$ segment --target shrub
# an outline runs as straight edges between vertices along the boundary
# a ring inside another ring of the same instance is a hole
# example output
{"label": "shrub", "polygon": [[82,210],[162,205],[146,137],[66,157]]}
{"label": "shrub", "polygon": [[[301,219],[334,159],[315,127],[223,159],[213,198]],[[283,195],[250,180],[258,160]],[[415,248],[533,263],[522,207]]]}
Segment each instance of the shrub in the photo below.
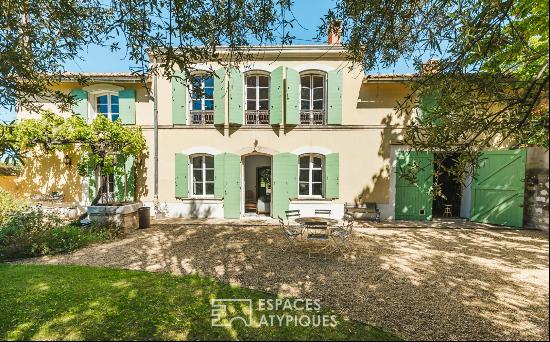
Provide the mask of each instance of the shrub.
{"label": "shrub", "polygon": [[53,214],[48,214],[39,209],[30,209],[25,212],[15,212],[9,218],[0,228],[0,259],[11,259],[37,256],[67,252],[80,248],[91,243],[108,240],[120,236],[123,230],[113,225],[102,225],[96,224],[85,227],[81,227],[75,224],[65,224],[60,218]]}
{"label": "shrub", "polygon": [[28,202],[24,199],[19,198],[4,190],[0,188],[0,228],[7,221],[10,216],[17,212],[20,212],[28,210]]}

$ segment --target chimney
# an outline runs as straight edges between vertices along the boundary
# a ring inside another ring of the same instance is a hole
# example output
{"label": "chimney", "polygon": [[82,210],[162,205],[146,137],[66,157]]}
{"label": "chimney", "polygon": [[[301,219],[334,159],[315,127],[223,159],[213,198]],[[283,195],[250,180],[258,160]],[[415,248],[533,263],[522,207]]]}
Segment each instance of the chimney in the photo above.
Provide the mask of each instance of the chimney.
{"label": "chimney", "polygon": [[341,42],[341,21],[334,20],[329,24],[328,31],[328,44],[331,45],[335,44],[340,46]]}
{"label": "chimney", "polygon": [[423,74],[433,74],[438,72],[440,68],[440,61],[437,59],[429,59],[429,60],[422,64],[422,70],[421,70]]}

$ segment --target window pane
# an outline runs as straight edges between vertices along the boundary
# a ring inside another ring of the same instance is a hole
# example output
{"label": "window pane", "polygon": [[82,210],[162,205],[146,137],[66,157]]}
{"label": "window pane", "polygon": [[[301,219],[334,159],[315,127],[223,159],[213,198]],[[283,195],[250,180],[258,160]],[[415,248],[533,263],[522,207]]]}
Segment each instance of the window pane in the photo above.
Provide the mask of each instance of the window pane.
{"label": "window pane", "polygon": [[202,182],[203,178],[202,174],[202,170],[198,170],[194,169],[193,172],[193,180],[197,182]]}
{"label": "window pane", "polygon": [[315,182],[321,182],[322,180],[322,170],[313,170],[312,173],[312,181]]}
{"label": "window pane", "polygon": [[108,113],[108,105],[106,104],[101,104],[100,106],[99,104],[97,109],[99,113],[106,114]]}
{"label": "window pane", "polygon": [[256,110],[256,101],[247,101],[247,110]]}
{"label": "window pane", "polygon": [[309,170],[300,170],[299,173],[299,181],[304,182],[308,182],[309,180]]}
{"label": "window pane", "polygon": [[107,95],[105,95],[97,97],[97,104],[103,104],[107,105],[108,103],[108,99]]}
{"label": "window pane", "polygon": [[213,99],[214,88],[210,87],[204,89],[204,98],[209,99]]}
{"label": "window pane", "polygon": [[316,168],[321,168],[322,166],[322,159],[318,157],[313,157],[313,167]]}
{"label": "window pane", "polygon": [[246,82],[247,86],[256,86],[256,77],[254,76],[249,76],[248,78],[247,76]]}
{"label": "window pane", "polygon": [[205,106],[204,110],[213,110],[214,108],[214,101],[212,100],[205,100],[204,103],[205,101]]}
{"label": "window pane", "polygon": [[194,89],[198,89],[202,88],[202,77],[200,76],[195,76],[192,81],[192,86]]}
{"label": "window pane", "polygon": [[302,195],[309,195],[309,184],[307,183],[299,183],[299,194]]}
{"label": "window pane", "polygon": [[309,88],[310,86],[310,77],[308,76],[304,76],[302,77],[301,78],[301,83],[302,87],[305,87]]}
{"label": "window pane", "polygon": [[309,100],[310,98],[310,89],[306,88],[302,88],[301,91],[301,99],[304,100]]}
{"label": "window pane", "polygon": [[202,108],[202,104],[201,100],[193,100],[192,106],[193,110],[201,110]]}
{"label": "window pane", "polygon": [[302,156],[304,157],[300,157],[300,168],[303,168],[308,169],[309,167],[309,156]]}
{"label": "window pane", "polygon": [[200,157],[196,157],[192,158],[192,161],[193,169],[201,169],[202,167],[202,157],[198,156]]}
{"label": "window pane", "polygon": [[213,87],[214,85],[214,81],[213,77],[209,76],[210,77],[205,77],[204,80],[204,87]]}
{"label": "window pane", "polygon": [[302,100],[301,103],[301,109],[304,110],[309,110],[310,108],[310,104],[309,100]]}
{"label": "window pane", "polygon": [[268,99],[269,97],[269,93],[267,88],[260,88],[259,91],[259,98],[262,99]]}
{"label": "window pane", "polygon": [[208,168],[214,168],[214,157],[212,156],[205,156],[205,167]]}
{"label": "window pane", "polygon": [[194,194],[197,195],[203,195],[203,183],[194,183]]}
{"label": "window pane", "polygon": [[214,193],[214,183],[206,183],[206,193],[204,194],[209,195],[213,195]]}
{"label": "window pane", "polygon": [[247,99],[256,99],[256,88],[247,88]]}
{"label": "window pane", "polygon": [[268,110],[269,108],[269,101],[267,100],[261,100],[263,101],[259,101],[259,108],[260,106],[259,110]]}
{"label": "window pane", "polygon": [[118,105],[119,103],[119,97],[116,95],[111,95],[111,104],[114,105]]}
{"label": "window pane", "polygon": [[322,184],[320,183],[313,183],[312,186],[312,195],[317,195],[321,196],[322,194]]}
{"label": "window pane", "polygon": [[317,101],[313,101],[313,109],[317,109],[318,110],[323,109],[323,101],[321,100]]}
{"label": "window pane", "polygon": [[119,115],[117,114],[112,114],[111,116],[111,120],[114,122],[115,121],[119,118]]}
{"label": "window pane", "polygon": [[324,97],[323,89],[321,88],[315,88],[313,91],[313,99],[316,100],[322,100]]}
{"label": "window pane", "polygon": [[264,87],[268,87],[269,83],[269,77],[265,76],[260,76],[259,79],[259,86]]}
{"label": "window pane", "polygon": [[313,87],[323,87],[324,83],[323,80],[325,79],[321,76],[314,76],[313,79]]}
{"label": "window pane", "polygon": [[214,181],[214,170],[206,170],[205,173],[206,173],[206,177],[205,181]]}
{"label": "window pane", "polygon": [[111,108],[111,113],[119,114],[119,106],[118,104],[114,105],[112,103]]}

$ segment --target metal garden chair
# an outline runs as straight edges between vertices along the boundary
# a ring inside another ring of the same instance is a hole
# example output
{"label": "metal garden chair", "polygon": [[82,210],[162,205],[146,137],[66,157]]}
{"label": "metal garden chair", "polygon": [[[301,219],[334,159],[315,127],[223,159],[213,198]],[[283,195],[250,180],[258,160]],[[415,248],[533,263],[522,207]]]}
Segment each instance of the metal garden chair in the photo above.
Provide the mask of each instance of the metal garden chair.
{"label": "metal garden chair", "polygon": [[316,209],[315,211],[315,215],[326,215],[330,216],[331,214],[331,210],[326,210]]}
{"label": "metal garden chair", "polygon": [[354,217],[346,213],[343,218],[343,222],[342,226],[339,226],[331,229],[331,236],[334,242],[333,249],[332,253],[337,252],[342,252],[344,249],[349,251],[351,248],[350,243],[350,239],[352,235],[353,231]]}
{"label": "metal garden chair", "polygon": [[289,247],[294,247],[296,239],[302,236],[302,232],[300,228],[298,227],[291,227],[289,224],[285,225],[284,220],[279,216],[278,218],[280,227],[283,232],[286,241],[288,245],[284,248],[282,249],[284,253],[288,248]]}

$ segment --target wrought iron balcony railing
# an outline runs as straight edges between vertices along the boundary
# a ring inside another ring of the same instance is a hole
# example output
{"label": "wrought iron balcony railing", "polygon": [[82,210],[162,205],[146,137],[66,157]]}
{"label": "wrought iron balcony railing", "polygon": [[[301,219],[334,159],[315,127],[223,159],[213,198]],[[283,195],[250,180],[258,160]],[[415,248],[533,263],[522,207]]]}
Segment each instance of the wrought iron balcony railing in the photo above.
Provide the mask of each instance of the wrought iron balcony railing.
{"label": "wrought iron balcony railing", "polygon": [[300,115],[300,123],[304,125],[325,125],[326,123],[326,112],[323,110],[301,110]]}
{"label": "wrought iron balcony railing", "polygon": [[269,119],[269,110],[246,110],[245,113],[245,121],[246,125],[268,125],[270,120]]}
{"label": "wrought iron balcony railing", "polygon": [[214,123],[214,111],[212,110],[191,110],[190,113],[190,124],[193,125],[209,125]]}

